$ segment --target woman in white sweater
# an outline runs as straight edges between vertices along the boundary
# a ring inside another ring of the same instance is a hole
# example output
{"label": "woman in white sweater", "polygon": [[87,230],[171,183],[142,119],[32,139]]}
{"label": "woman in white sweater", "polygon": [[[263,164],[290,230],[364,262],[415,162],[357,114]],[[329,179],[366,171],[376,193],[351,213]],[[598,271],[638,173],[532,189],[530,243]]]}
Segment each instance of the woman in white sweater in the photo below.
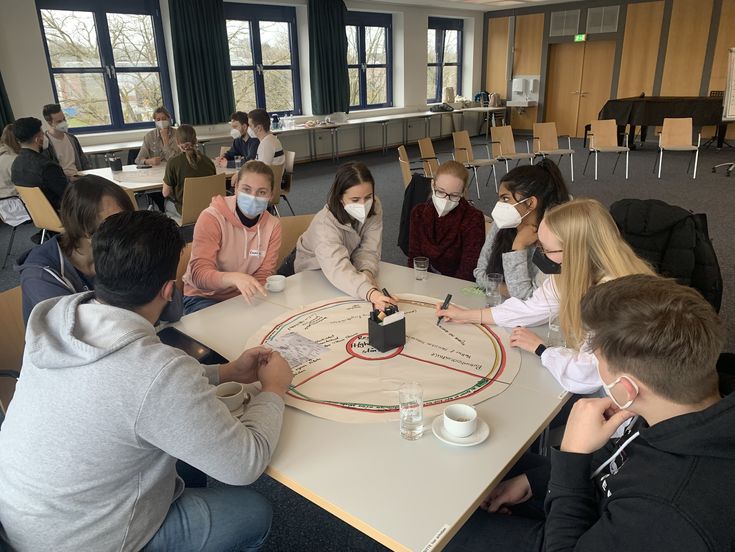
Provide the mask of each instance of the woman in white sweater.
{"label": "woman in white sweater", "polygon": [[[588,289],[599,283],[631,274],[653,274],[651,268],[637,256],[621,236],[613,219],[602,204],[592,199],[577,199],[555,207],[547,212],[538,229],[538,245],[532,259],[542,272],[552,275],[526,301],[512,297],[500,305],[489,309],[466,310],[453,306],[443,311],[437,304],[437,314],[450,321],[494,324],[513,329],[510,344],[536,354],[541,357],[541,363],[548,369],[563,388],[572,393],[589,394],[597,391],[602,384],[598,374],[596,358],[585,345],[585,334],[581,321],[581,299]],[[566,346],[546,346],[541,338],[524,327],[542,325],[548,322],[550,315],[558,314]]]}
{"label": "woman in white sweater", "polygon": [[366,166],[359,162],[350,162],[339,167],[326,204],[315,216],[307,230],[298,240],[295,253],[294,272],[321,269],[329,281],[340,290],[354,297],[369,300],[382,311],[389,304],[395,304],[395,300],[382,294],[377,280],[381,251],[383,226],[381,203],[374,194],[374,179]]}

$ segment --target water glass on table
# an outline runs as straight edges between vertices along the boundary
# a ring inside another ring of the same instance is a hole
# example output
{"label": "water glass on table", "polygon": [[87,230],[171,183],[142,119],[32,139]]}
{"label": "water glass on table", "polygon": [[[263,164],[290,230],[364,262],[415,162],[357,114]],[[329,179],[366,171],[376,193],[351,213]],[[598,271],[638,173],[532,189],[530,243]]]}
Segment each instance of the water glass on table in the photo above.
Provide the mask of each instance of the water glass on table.
{"label": "water glass on table", "polygon": [[234,157],[234,168],[237,170],[241,169],[243,157],[238,155]]}
{"label": "water glass on table", "polygon": [[402,385],[398,391],[400,420],[400,429],[401,437],[408,440],[417,440],[422,436],[423,430],[423,390],[420,384],[416,382],[412,382]]}
{"label": "water glass on table", "polygon": [[548,324],[548,329],[545,344],[548,347],[566,347],[565,339],[561,327],[560,319],[558,314],[550,314]]}
{"label": "water glass on table", "polygon": [[415,257],[413,262],[415,271],[415,280],[425,280],[427,277],[429,266],[429,259],[426,257]]}
{"label": "water glass on table", "polygon": [[498,273],[488,273],[486,276],[487,280],[485,296],[486,298],[485,307],[494,307],[500,305],[503,300],[500,291],[500,285],[503,281],[503,275]]}

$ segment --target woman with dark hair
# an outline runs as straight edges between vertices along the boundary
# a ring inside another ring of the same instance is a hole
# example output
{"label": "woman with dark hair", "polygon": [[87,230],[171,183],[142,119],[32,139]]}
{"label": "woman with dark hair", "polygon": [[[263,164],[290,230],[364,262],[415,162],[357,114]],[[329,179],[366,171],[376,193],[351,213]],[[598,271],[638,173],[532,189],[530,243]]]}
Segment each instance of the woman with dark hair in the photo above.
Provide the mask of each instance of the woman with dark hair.
{"label": "woman with dark hair", "polygon": [[197,138],[194,126],[183,124],[178,127],[175,132],[175,139],[180,152],[168,162],[164,173],[162,194],[165,199],[165,213],[177,222],[180,222],[184,183],[186,178],[211,176],[217,174],[213,161],[197,150]]}
{"label": "woman with dark hair", "polygon": [[366,166],[359,162],[350,162],[338,167],[326,206],[316,214],[310,225],[297,242],[294,265],[295,272],[321,269],[329,281],[340,290],[352,296],[370,301],[383,311],[389,304],[395,304],[395,300],[383,294],[376,280],[380,262],[383,226],[381,205],[374,193],[374,179]]}
{"label": "woman with dark hair", "polygon": [[171,125],[171,117],[168,110],[162,106],[155,109],[153,113],[153,118],[156,128],[148,132],[145,136],[138,155],[135,160],[136,164],[145,164],[153,166],[158,165],[169,160],[178,154],[179,150],[174,139],[174,130]]}
{"label": "woman with dark hair", "polygon": [[570,197],[566,185],[557,165],[549,159],[544,158],[537,165],[524,165],[511,170],[502,178],[498,193],[498,201],[492,212],[493,223],[486,239],[473,274],[478,286],[485,289],[490,287],[487,275],[495,273],[504,275],[505,295],[526,300],[546,277],[531,261],[538,238],[537,233],[539,224],[548,208],[569,201]]}
{"label": "woman with dark hair", "polygon": [[92,237],[101,223],[112,214],[135,210],[129,195],[116,184],[99,176],[86,175],[69,184],[61,201],[60,216],[64,231],[22,255],[18,260],[16,268],[20,273],[24,320],[27,321],[31,311],[36,304],[49,298],[72,294],[93,289],[95,272],[91,244]]}

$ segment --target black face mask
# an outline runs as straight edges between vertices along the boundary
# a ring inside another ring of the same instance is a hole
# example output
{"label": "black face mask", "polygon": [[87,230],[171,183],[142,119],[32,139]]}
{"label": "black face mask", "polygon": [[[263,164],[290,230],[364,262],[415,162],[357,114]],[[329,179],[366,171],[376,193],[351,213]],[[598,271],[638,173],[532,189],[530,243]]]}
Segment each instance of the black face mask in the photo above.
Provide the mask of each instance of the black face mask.
{"label": "black face mask", "polygon": [[549,275],[556,275],[561,273],[561,264],[550,259],[536,247],[532,259],[533,264],[543,273]]}

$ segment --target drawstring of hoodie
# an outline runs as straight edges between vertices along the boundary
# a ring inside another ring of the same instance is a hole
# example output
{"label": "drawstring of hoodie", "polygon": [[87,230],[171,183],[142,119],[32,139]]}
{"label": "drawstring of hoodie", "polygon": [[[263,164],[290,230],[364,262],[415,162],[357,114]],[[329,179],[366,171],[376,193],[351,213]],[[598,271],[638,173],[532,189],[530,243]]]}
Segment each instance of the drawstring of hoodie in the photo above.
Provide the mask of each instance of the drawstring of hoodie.
{"label": "drawstring of hoodie", "polygon": [[637,431],[627,439],[607,460],[594,471],[590,477],[590,479],[593,479],[602,472],[602,470],[614,461],[623,451],[629,444],[639,436],[640,432]]}

